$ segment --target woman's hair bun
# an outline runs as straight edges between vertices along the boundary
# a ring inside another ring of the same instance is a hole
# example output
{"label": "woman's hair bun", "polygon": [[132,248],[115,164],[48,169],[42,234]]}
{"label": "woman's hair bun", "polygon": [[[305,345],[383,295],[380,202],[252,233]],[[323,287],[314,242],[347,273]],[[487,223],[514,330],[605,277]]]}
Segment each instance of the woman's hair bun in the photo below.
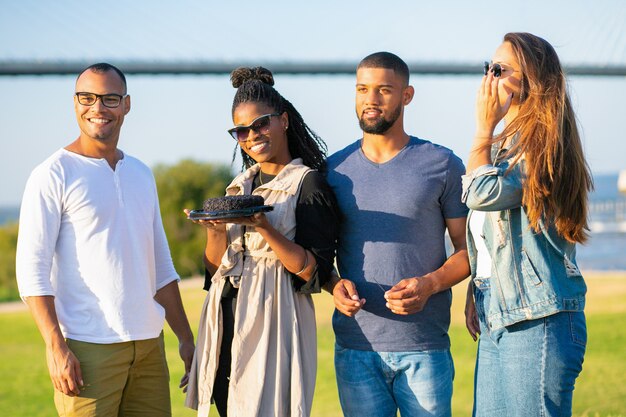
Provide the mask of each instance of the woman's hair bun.
{"label": "woman's hair bun", "polygon": [[234,88],[238,88],[246,82],[254,80],[258,80],[273,87],[274,81],[271,71],[263,67],[257,66],[259,67],[240,67],[232,71],[230,75],[231,82]]}

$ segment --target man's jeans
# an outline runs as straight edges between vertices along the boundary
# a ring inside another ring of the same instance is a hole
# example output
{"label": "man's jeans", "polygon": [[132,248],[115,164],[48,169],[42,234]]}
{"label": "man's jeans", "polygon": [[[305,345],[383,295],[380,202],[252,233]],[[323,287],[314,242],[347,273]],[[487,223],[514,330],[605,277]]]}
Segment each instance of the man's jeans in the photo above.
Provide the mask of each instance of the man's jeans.
{"label": "man's jeans", "polygon": [[475,299],[481,332],[478,349],[475,376],[474,416],[483,417],[572,416],[572,397],[575,381],[582,369],[587,337],[584,312],[562,312],[540,319],[524,321],[490,332],[485,319],[485,308],[489,305],[490,287],[488,278],[476,281]]}
{"label": "man's jeans", "polygon": [[450,416],[454,369],[452,358],[449,350],[418,352],[385,352],[363,351],[348,349],[335,345],[335,361],[336,375],[341,406],[345,417],[395,417],[399,408],[402,417],[438,416]]}

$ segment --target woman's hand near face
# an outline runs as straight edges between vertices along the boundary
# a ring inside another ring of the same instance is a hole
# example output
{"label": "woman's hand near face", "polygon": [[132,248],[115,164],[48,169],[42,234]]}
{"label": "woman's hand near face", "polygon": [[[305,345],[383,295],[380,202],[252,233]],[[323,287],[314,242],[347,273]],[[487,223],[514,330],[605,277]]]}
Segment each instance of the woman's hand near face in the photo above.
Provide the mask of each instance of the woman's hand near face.
{"label": "woman's hand near face", "polygon": [[466,169],[468,173],[481,166],[492,163],[491,156],[491,147],[494,131],[497,125],[507,113],[511,105],[513,93],[509,94],[504,103],[501,103],[499,92],[499,87],[500,77],[495,77],[493,72],[489,71],[487,75],[483,77],[482,82],[477,94],[476,108],[477,128]]}
{"label": "woman's hand near face", "polygon": [[476,108],[477,126],[476,137],[486,137],[491,138],[497,125],[504,117],[510,108],[513,96],[513,93],[508,95],[504,103],[501,103],[499,88],[500,77],[495,77],[493,71],[489,71],[487,75],[483,77],[477,96]]}

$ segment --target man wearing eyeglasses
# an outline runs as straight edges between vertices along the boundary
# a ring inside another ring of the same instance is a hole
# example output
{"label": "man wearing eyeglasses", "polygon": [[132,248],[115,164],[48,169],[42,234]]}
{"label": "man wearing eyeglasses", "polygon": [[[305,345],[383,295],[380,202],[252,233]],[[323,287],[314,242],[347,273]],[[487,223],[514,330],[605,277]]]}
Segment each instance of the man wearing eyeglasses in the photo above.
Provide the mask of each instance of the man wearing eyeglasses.
{"label": "man wearing eyeglasses", "polygon": [[165,318],[179,339],[179,352],[187,370],[180,386],[185,385],[194,350],[193,336],[183,308],[178,287],[179,277],[174,269],[160,215],[156,186],[150,169],[138,160],[124,153],[117,147],[122,125],[131,103],[123,73],[111,64],[102,63],[89,66],[77,77],[74,106],[80,133],[75,141],[56,152],[33,171],[27,183],[21,207],[17,255],[17,278],[21,296],[28,305],[46,345],[46,354],[49,371],[55,390],[55,404],[61,416],[106,416],[129,415],[170,416],[169,374],[165,358],[162,328]]}

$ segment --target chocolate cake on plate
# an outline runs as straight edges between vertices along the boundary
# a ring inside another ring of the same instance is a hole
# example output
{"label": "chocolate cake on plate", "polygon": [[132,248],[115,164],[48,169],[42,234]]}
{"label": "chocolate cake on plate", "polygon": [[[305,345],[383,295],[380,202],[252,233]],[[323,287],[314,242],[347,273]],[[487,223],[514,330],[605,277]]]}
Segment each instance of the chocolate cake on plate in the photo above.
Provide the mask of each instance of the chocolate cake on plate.
{"label": "chocolate cake on plate", "polygon": [[264,206],[264,199],[262,196],[254,195],[235,195],[233,196],[226,196],[207,199],[203,205],[203,210],[209,212],[225,211],[247,209],[245,208]]}
{"label": "chocolate cake on plate", "polygon": [[264,205],[264,197],[256,195],[237,195],[235,196],[226,196],[208,199],[204,202],[202,210],[192,210],[189,214],[188,218],[192,220],[212,220],[252,216],[253,214],[261,212],[267,212],[273,210],[273,206]]}

